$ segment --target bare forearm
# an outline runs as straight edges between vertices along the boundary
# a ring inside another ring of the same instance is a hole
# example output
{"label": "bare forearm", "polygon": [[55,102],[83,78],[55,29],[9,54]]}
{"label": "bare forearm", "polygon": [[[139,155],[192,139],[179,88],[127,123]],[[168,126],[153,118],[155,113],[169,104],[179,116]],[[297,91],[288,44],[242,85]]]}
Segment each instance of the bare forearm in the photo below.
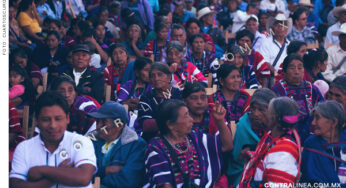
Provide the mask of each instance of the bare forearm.
{"label": "bare forearm", "polygon": [[45,166],[43,173],[44,177],[45,177],[50,180],[56,182],[66,185],[71,186],[86,186],[90,183],[93,173],[92,173],[95,169],[94,166],[92,172],[90,172],[87,170],[80,168],[69,168],[51,167],[47,166],[46,168]]}
{"label": "bare forearm", "polygon": [[233,149],[233,143],[232,134],[230,130],[227,126],[224,120],[217,120],[215,121],[218,127],[222,145],[222,151],[224,152],[229,151]]}
{"label": "bare forearm", "polygon": [[94,43],[95,46],[98,53],[100,54],[102,61],[107,62],[109,57],[108,57],[107,53],[105,53],[101,46],[96,42],[97,43]]}
{"label": "bare forearm", "polygon": [[10,186],[8,187],[13,188],[36,188],[38,187],[43,188],[50,187],[54,184],[52,182],[46,179],[43,179],[35,182],[31,182],[18,179],[14,178],[11,178],[9,184]]}

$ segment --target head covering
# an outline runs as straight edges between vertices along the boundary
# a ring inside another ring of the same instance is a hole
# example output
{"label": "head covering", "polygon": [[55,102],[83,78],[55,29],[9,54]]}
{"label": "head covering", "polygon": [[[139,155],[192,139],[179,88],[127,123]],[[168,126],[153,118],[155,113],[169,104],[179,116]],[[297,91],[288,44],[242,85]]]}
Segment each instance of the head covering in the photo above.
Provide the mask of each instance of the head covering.
{"label": "head covering", "polygon": [[90,53],[90,49],[89,49],[88,45],[84,44],[77,44],[75,45],[74,45],[72,49],[72,53],[79,52],[79,51],[83,51],[89,53]]}
{"label": "head covering", "polygon": [[213,11],[208,7],[204,7],[206,8],[201,8],[203,9],[199,10],[197,15],[199,16],[197,18],[200,20],[202,17],[211,13],[214,13],[214,11]]}
{"label": "head covering", "polygon": [[310,3],[312,2],[309,0],[299,0],[299,3],[297,4],[304,6],[310,7],[314,7],[314,5]]}
{"label": "head covering", "polygon": [[343,23],[340,27],[339,31],[335,31],[331,33],[333,34],[331,35],[338,36],[341,34],[346,34],[346,23]]}
{"label": "head covering", "polygon": [[128,115],[124,106],[117,102],[111,101],[107,101],[109,102],[104,103],[97,112],[93,112],[88,114],[89,115],[92,117],[99,119],[109,118],[114,119],[120,119],[124,124],[128,123],[129,119],[128,120]]}
{"label": "head covering", "polygon": [[258,17],[256,15],[252,14],[250,15],[249,16],[246,22],[251,18],[255,19],[258,24],[259,22]]}
{"label": "head covering", "polygon": [[291,32],[292,28],[292,19],[290,18],[286,18],[286,16],[284,14],[280,13],[278,14],[274,17],[270,17],[267,22],[266,27],[268,33],[270,33],[270,30],[273,26],[276,21],[280,21],[284,22],[287,21],[288,32],[286,33],[288,34]]}
{"label": "head covering", "polygon": [[344,6],[340,6],[336,7],[332,10],[335,17],[339,17],[339,16],[341,12],[346,11],[346,4],[342,5]]}

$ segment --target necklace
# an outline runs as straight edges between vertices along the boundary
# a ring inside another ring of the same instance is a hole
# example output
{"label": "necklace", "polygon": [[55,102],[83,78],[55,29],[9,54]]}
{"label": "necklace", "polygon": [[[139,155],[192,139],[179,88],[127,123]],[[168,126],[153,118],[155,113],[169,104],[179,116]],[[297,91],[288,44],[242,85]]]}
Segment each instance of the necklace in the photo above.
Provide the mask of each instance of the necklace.
{"label": "necklace", "polygon": [[186,136],[185,135],[185,140],[186,146],[182,146],[178,143],[176,144],[172,144],[167,138],[166,136],[165,138],[172,147],[180,153],[186,153],[191,147],[190,142]]}

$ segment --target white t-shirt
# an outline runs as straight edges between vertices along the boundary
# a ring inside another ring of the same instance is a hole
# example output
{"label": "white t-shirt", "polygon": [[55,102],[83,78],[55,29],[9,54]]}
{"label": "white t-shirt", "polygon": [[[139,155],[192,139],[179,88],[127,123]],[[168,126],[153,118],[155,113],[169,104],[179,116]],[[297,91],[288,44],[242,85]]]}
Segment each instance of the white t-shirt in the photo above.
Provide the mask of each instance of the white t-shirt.
{"label": "white t-shirt", "polygon": [[[57,149],[52,153],[46,148],[43,141],[41,140],[40,135],[38,135],[28,140],[23,141],[16,147],[13,158],[12,165],[12,169],[10,173],[10,178],[17,178],[26,181],[28,172],[32,167],[39,166],[44,166],[44,165],[56,167],[63,161],[68,158],[72,158],[70,162],[73,162],[75,167],[77,167],[83,164],[90,164],[97,167],[96,162],[96,158],[93,145],[90,139],[81,135],[67,131],[65,131],[63,139],[60,143]],[[51,187],[67,188],[70,187],[59,184]],[[92,188],[92,184],[90,182],[86,188]]]}

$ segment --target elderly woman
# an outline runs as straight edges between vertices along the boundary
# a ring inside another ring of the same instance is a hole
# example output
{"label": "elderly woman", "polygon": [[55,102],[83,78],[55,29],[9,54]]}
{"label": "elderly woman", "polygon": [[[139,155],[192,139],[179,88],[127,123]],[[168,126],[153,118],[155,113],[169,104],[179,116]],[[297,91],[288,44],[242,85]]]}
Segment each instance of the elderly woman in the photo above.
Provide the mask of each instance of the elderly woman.
{"label": "elderly woman", "polygon": [[236,66],[241,72],[241,80],[240,87],[243,89],[253,89],[258,88],[258,83],[255,72],[254,73],[254,68],[248,65],[247,64],[247,56],[242,49],[238,46],[231,46],[229,50],[227,50],[231,57],[231,59],[227,59],[226,63],[230,63]]}
{"label": "elderly woman", "polygon": [[269,89],[265,88],[260,89],[256,90],[251,98],[249,112],[245,113],[239,120],[233,141],[234,143],[234,147],[232,151],[232,154],[228,161],[227,177],[229,177],[229,181],[233,187],[236,187],[241,177],[241,175],[244,169],[244,164],[247,160],[246,152],[255,150],[257,144],[263,136],[268,130],[266,126],[268,123],[268,107],[270,100],[276,97],[275,93]]}
{"label": "elderly woman", "polygon": [[[135,128],[137,133],[141,133],[156,134],[158,129],[157,128],[155,120],[158,116],[157,117],[158,108],[159,104],[168,99],[181,99],[181,91],[178,89],[171,86],[172,74],[169,69],[167,65],[163,63],[152,63],[149,73],[149,78],[151,85],[152,83],[153,88],[141,96],[138,108],[138,116],[139,126]],[[149,138],[154,135],[152,135],[145,138]]]}
{"label": "elderly woman", "polygon": [[193,63],[189,62],[183,60],[184,50],[183,46],[177,41],[173,41],[168,44],[167,49],[167,62],[169,66],[170,70],[173,74],[174,85],[179,86],[177,87],[184,85],[186,82],[191,81],[195,81],[202,82],[206,84],[207,84],[207,80],[200,71]]}
{"label": "elderly woman", "polygon": [[294,127],[298,121],[298,107],[295,101],[287,97],[280,97],[271,100],[269,104],[269,120],[266,127],[271,130],[264,134],[257,146],[252,158],[245,168],[240,181],[239,186],[240,188],[247,187],[258,187],[260,184],[269,183],[270,187],[280,187],[284,183],[294,183],[299,176],[301,158],[300,153],[300,139],[298,134]]}
{"label": "elderly woman", "polygon": [[219,102],[213,108],[212,113],[220,132],[219,136],[215,136],[199,132],[191,131],[193,125],[193,121],[184,102],[177,100],[169,100],[162,103],[159,107],[157,118],[157,124],[160,130],[160,136],[152,139],[149,143],[146,153],[146,167],[149,179],[149,187],[163,187],[167,188],[178,187],[213,187],[216,179],[219,175],[221,170],[221,165],[223,160],[222,153],[233,149],[232,136],[224,121],[226,111]]}
{"label": "elderly woman", "polygon": [[133,24],[129,26],[127,30],[127,35],[125,41],[121,43],[124,45],[125,45],[128,51],[129,56],[134,59],[137,57],[140,57],[144,55],[145,44],[143,43],[142,34],[142,29],[139,25],[135,24]]}
{"label": "elderly woman", "polygon": [[214,54],[205,50],[205,45],[207,44],[204,38],[201,34],[195,34],[189,37],[189,44],[191,48],[192,53],[188,55],[187,60],[188,61],[192,62],[202,73],[205,77],[208,77],[209,72],[210,73],[214,74],[213,75],[214,80],[216,77],[216,72],[220,65]]}
{"label": "elderly woman", "polygon": [[100,105],[95,99],[87,95],[78,95],[75,82],[67,77],[62,76],[56,78],[51,85],[50,90],[55,91],[62,95],[66,100],[70,108],[69,109],[70,122],[68,125],[67,130],[71,131],[75,131],[80,134],[84,135],[92,129],[96,128],[91,126],[95,123],[95,119],[87,116],[87,113],[96,112],[100,106]]}
{"label": "elderly woman", "polygon": [[340,104],[335,101],[328,101],[323,103],[319,103],[315,108],[313,114],[314,117],[311,125],[314,126],[314,135],[309,137],[304,144],[304,150],[302,154],[302,175],[301,182],[317,183],[341,183],[341,187],[345,187],[346,179],[344,172],[345,168],[346,151],[345,153],[344,143],[346,142],[346,133],[343,129],[345,122],[345,112],[341,104]]}
{"label": "elderly woman", "polygon": [[240,90],[241,78],[241,73],[239,69],[235,65],[231,64],[223,64],[217,71],[217,77],[219,86],[219,90],[208,98],[208,103],[214,104],[217,100],[221,103],[226,110],[226,114],[225,119],[227,122],[234,121],[238,121],[241,116],[246,112],[250,102],[250,95],[244,90]]}
{"label": "elderly woman", "polygon": [[297,129],[303,142],[309,135],[310,131],[311,113],[315,104],[316,104],[320,101],[324,101],[324,99],[317,87],[308,81],[303,79],[304,75],[304,67],[302,58],[296,54],[289,54],[285,59],[283,63],[283,68],[284,78],[274,85],[272,89],[276,94],[278,96],[286,96],[291,98],[295,100],[299,107],[299,121],[297,125]]}
{"label": "elderly woman", "polygon": [[334,100],[338,102],[343,105],[344,109],[346,109],[346,75],[342,75],[335,78],[330,85],[329,91],[327,93],[326,98],[330,100]]}

